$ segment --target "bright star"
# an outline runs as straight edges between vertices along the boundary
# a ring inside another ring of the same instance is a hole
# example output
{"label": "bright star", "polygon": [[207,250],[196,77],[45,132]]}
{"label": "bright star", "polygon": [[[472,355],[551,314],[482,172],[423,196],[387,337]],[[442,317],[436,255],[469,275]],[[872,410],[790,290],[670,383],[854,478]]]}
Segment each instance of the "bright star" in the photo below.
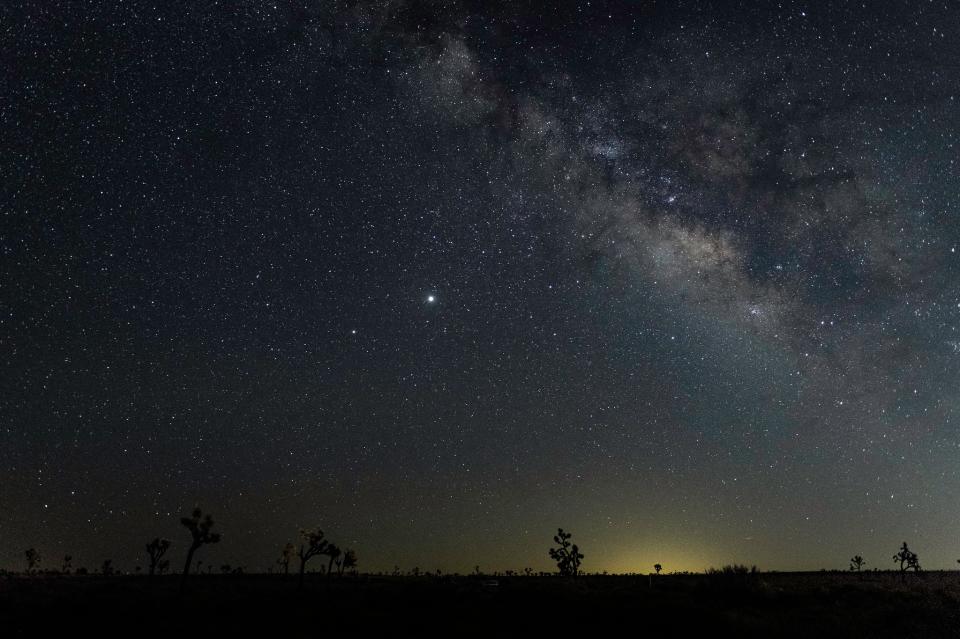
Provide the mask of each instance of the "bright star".
{"label": "bright star", "polygon": [[427,298],[427,302],[432,304],[433,303],[436,301],[436,297],[433,295],[428,295]]}

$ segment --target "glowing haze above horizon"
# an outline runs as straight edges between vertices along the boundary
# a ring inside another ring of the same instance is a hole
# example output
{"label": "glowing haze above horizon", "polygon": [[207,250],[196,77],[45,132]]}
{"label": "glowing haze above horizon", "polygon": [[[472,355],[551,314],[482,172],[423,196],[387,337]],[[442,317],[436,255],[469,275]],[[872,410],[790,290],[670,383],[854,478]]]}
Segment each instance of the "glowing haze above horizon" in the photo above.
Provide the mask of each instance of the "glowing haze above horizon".
{"label": "glowing haze above horizon", "polygon": [[155,535],[172,539],[171,565],[182,561],[187,533],[177,521],[195,505],[212,514],[224,539],[196,558],[266,571],[302,527],[320,526],[340,547],[357,549],[360,570],[551,570],[548,549],[558,526],[572,532],[587,571],[699,570],[736,562],[774,570],[841,568],[857,553],[873,568],[894,568],[892,556],[905,539],[926,568],[954,568],[960,553],[960,346],[959,7],[947,2],[561,2],[311,2],[231,3],[15,3],[0,10],[6,77],[0,148],[0,567],[22,569],[29,546],[53,569],[69,553],[77,566],[144,566],[143,545]]}

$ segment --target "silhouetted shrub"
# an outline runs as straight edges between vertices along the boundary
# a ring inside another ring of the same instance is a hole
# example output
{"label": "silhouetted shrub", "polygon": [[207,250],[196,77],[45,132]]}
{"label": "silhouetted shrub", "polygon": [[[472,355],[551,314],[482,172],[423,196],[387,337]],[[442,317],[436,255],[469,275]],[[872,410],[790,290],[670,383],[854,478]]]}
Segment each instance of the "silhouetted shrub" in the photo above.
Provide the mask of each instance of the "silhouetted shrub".
{"label": "silhouetted shrub", "polygon": [[719,569],[711,568],[706,571],[707,583],[712,589],[734,591],[754,589],[759,583],[756,566],[748,568],[744,565],[733,564],[724,566]]}

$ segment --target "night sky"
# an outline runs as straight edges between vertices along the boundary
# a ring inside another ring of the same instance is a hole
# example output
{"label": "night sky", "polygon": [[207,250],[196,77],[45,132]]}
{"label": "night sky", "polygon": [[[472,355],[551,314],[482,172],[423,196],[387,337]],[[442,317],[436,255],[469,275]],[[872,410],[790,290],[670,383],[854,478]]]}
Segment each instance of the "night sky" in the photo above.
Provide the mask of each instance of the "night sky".
{"label": "night sky", "polygon": [[776,570],[844,568],[855,553],[883,569],[905,539],[927,569],[955,567],[960,547],[960,6],[944,1],[784,2],[463,2],[65,2],[40,0],[0,5],[0,567],[24,569],[24,549],[36,546],[50,569],[68,552],[78,567],[145,565],[143,545],[157,535],[172,539],[171,564],[181,563],[189,535],[177,521],[196,504],[212,514],[224,539],[196,557],[265,571],[302,527],[319,526],[342,547],[356,548],[361,570],[553,570],[547,551],[558,526],[573,532],[586,571],[700,570],[736,561]]}

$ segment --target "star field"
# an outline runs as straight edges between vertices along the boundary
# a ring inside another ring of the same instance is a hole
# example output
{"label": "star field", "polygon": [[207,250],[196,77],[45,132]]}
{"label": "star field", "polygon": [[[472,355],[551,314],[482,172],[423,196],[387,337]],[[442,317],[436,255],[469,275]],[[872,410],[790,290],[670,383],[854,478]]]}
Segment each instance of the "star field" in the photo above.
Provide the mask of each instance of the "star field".
{"label": "star field", "polygon": [[26,2],[0,9],[4,80],[0,124],[0,566],[19,569],[25,547],[92,567],[107,558],[130,570],[146,540],[167,535],[175,556],[186,546],[177,518],[199,503],[224,535],[209,559],[265,570],[301,527],[317,526],[358,553],[361,570],[550,569],[546,550],[558,525],[575,533],[588,571],[698,570],[735,561],[778,570],[843,567],[854,553],[880,568],[905,538],[931,568],[955,566],[960,518],[960,351],[959,8],[944,2],[563,2],[547,10],[541,3],[245,1],[190,4]]}

